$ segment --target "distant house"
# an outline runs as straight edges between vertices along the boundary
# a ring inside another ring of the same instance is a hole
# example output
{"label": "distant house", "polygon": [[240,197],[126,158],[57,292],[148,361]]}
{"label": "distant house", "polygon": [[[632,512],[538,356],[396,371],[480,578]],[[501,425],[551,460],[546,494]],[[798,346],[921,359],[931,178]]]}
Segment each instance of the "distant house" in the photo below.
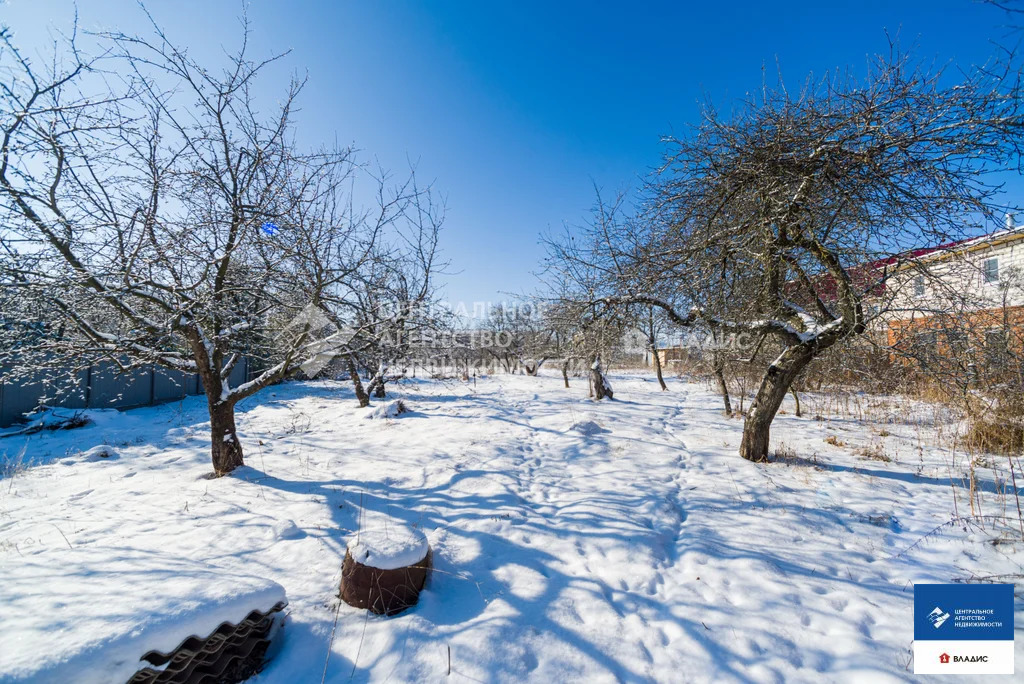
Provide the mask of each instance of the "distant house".
{"label": "distant house", "polygon": [[[1016,225],[1013,215],[1007,214],[1005,228],[988,235],[910,251],[847,269],[854,285],[867,292],[863,301],[868,322],[867,333],[876,343],[891,346],[910,344],[931,347],[940,353],[954,353],[958,346],[970,342],[975,346],[1005,346],[1010,338],[1024,341],[1024,226]],[[667,346],[657,349],[663,365],[688,362],[700,354],[693,347]],[[836,300],[835,281],[824,274],[815,279],[815,288],[827,306]],[[795,282],[793,299],[806,307],[811,302],[801,302]]]}
{"label": "distant house", "polygon": [[989,347],[1008,344],[1007,337],[1020,337],[1024,332],[1024,226],[1016,226],[1008,214],[1006,228],[995,233],[930,249],[903,265],[887,286],[890,291],[886,307],[889,311],[882,317],[888,345],[911,344],[931,348],[941,353],[954,353],[966,344]]}
{"label": "distant house", "polygon": [[[699,355],[692,347],[676,346],[665,346],[656,349],[661,366],[665,368],[672,368],[682,364],[683,365],[690,363]],[[648,359],[648,366],[653,365],[653,359]]]}

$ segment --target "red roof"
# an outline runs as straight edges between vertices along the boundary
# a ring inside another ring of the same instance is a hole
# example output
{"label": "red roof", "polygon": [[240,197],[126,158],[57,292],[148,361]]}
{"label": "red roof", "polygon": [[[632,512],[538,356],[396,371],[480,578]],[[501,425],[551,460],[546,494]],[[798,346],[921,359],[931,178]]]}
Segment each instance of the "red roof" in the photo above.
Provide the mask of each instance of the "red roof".
{"label": "red roof", "polygon": [[[886,284],[882,279],[882,271],[888,267],[940,252],[947,251],[975,243],[982,244],[1005,236],[1024,237],[1024,226],[1011,229],[1004,229],[978,237],[960,239],[935,246],[918,248],[885,257],[860,265],[845,269],[855,287],[866,293],[881,295],[885,290]],[[835,280],[831,274],[824,273],[812,278],[812,282],[819,297],[827,303],[837,299]],[[791,290],[796,300],[801,299],[798,295],[803,293],[795,281],[790,281]],[[812,303],[796,301],[802,305],[808,305]]]}

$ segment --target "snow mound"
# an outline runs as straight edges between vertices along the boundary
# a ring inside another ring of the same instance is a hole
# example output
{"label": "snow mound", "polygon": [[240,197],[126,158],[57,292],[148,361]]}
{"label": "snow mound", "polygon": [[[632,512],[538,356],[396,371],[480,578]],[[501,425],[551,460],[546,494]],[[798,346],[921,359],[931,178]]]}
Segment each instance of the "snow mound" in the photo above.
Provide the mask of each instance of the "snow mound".
{"label": "snow mound", "polygon": [[298,527],[294,521],[290,520],[285,520],[275,524],[272,529],[272,538],[276,541],[294,540],[303,538],[307,535],[302,529]]}
{"label": "snow mound", "polygon": [[362,530],[348,545],[348,552],[357,563],[383,570],[391,570],[415,565],[425,558],[429,550],[428,539],[421,530],[399,525]]}
{"label": "snow mound", "polygon": [[114,446],[103,444],[91,448],[82,452],[79,457],[82,460],[92,462],[103,460],[115,459],[119,457],[119,452]]}
{"label": "snow mound", "polygon": [[282,586],[264,578],[242,575],[204,563],[183,560],[176,555],[137,551],[115,556],[107,549],[62,551],[58,561],[49,553],[38,554],[0,582],[0,605],[4,606],[3,622],[4,648],[0,649],[0,682],[7,684],[17,682],[95,684],[126,680],[144,665],[139,659],[150,650],[170,652],[190,635],[207,636],[223,622],[239,623],[251,610],[267,611],[286,597]]}
{"label": "snow mound", "polygon": [[364,417],[367,419],[389,419],[396,418],[400,415],[409,412],[408,408],[402,400],[397,399],[370,408]]}
{"label": "snow mound", "polygon": [[591,436],[599,434],[610,433],[611,431],[593,420],[583,420],[573,424],[570,428],[570,430],[575,431],[587,436]]}
{"label": "snow mound", "polygon": [[140,417],[120,410],[111,408],[112,409],[90,409],[80,413],[88,420],[90,424],[102,428],[110,428],[131,429],[140,421]]}

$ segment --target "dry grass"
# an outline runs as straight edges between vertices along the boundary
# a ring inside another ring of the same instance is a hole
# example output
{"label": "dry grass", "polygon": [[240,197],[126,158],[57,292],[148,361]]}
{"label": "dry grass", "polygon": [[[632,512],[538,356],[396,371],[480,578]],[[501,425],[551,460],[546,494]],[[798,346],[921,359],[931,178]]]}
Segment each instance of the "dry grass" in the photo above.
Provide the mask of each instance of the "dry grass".
{"label": "dry grass", "polygon": [[16,455],[10,455],[4,452],[0,452],[0,480],[10,480],[12,487],[14,478],[29,469],[33,465],[32,458],[26,458],[28,444],[26,443]]}
{"label": "dry grass", "polygon": [[979,399],[968,408],[968,429],[965,435],[965,445],[972,451],[1012,456],[1019,455],[1024,451],[1024,395],[1003,390],[1000,394],[986,400]]}
{"label": "dry grass", "polygon": [[797,460],[798,456],[795,449],[784,443],[779,443],[774,452],[771,459],[773,461],[780,461],[784,462]]}
{"label": "dry grass", "polygon": [[1011,419],[994,419],[982,418],[971,421],[965,437],[965,445],[973,451],[1007,455],[1017,455],[1024,451],[1024,426]]}
{"label": "dry grass", "polygon": [[950,400],[950,395],[947,391],[933,382],[929,381],[922,381],[913,385],[908,394],[917,399],[923,402],[931,404],[948,404]]}
{"label": "dry grass", "polygon": [[895,460],[887,455],[882,444],[876,443],[869,446],[858,449],[855,453],[860,458],[868,460],[872,460],[889,463]]}

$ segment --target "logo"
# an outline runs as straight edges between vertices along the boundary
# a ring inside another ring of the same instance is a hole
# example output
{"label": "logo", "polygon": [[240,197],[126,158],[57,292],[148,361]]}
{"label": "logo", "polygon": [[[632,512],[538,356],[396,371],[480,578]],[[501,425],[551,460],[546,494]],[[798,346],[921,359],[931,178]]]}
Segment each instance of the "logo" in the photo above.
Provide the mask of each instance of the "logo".
{"label": "logo", "polygon": [[914,585],[913,646],[915,674],[1014,674],[1014,586],[1010,584],[961,584],[918,584]]}
{"label": "logo", "polygon": [[275,223],[270,221],[265,221],[261,226],[262,231],[268,236],[272,236],[276,235],[280,231],[279,227]]}
{"label": "logo", "polygon": [[951,614],[943,612],[940,607],[936,606],[929,614],[928,618],[936,629],[940,628],[949,618]]}
{"label": "logo", "polygon": [[951,656],[947,653],[942,653],[939,657],[940,664],[979,663],[987,664],[989,661],[989,656],[976,654],[974,655],[955,655]]}

